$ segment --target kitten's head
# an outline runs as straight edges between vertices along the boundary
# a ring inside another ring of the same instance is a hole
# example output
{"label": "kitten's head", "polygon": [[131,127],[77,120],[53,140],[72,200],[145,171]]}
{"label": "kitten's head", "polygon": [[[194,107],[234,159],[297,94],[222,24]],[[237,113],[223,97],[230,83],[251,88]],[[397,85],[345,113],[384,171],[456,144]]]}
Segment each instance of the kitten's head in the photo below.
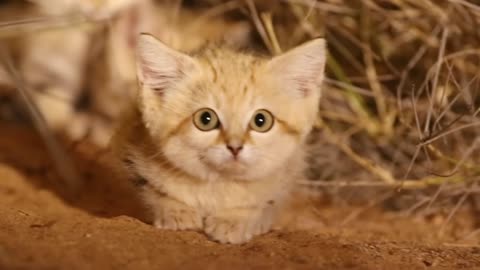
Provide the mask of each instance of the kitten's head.
{"label": "kitten's head", "polygon": [[164,156],[178,168],[190,174],[203,179],[222,177],[244,180],[258,180],[285,165],[296,151],[301,151],[306,136],[311,130],[317,116],[320,94],[320,86],[324,76],[325,57],[325,43],[323,39],[316,39],[272,59],[261,58],[224,49],[207,49],[193,56],[184,54],[169,48],[152,36],[144,34],[140,38],[138,54],[138,74],[141,85],[140,104],[144,123]]}

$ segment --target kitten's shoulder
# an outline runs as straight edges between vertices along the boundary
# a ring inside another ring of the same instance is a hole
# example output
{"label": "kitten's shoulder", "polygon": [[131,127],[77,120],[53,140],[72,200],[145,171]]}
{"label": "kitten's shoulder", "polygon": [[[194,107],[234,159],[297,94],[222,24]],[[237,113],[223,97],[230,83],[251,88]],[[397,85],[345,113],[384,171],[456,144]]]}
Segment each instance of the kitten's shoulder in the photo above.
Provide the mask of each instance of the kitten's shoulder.
{"label": "kitten's shoulder", "polygon": [[114,133],[110,141],[110,148],[113,154],[121,159],[132,156],[132,151],[134,151],[138,154],[148,154],[150,148],[151,152],[155,147],[149,134],[143,122],[140,109],[137,103],[131,103],[122,114],[117,121]]}

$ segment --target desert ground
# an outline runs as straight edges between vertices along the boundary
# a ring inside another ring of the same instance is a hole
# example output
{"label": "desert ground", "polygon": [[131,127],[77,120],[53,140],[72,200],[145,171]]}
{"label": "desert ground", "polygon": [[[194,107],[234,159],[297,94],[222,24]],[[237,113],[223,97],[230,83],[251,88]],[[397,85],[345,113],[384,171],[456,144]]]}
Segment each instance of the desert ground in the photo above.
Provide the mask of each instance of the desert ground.
{"label": "desert ground", "polygon": [[338,225],[340,221],[358,209],[326,205],[313,205],[315,215],[308,215],[309,211],[299,211],[300,216],[287,228],[254,238],[251,242],[240,245],[224,245],[213,242],[198,232],[178,232],[158,230],[149,224],[148,217],[127,181],[108,168],[108,153],[92,152],[90,148],[71,144],[69,149],[86,183],[77,194],[70,194],[53,169],[41,141],[31,128],[16,124],[2,124],[0,142],[0,269],[480,269],[480,247],[475,236],[468,236],[473,221],[470,214],[459,214],[443,234],[438,234],[443,223],[441,216],[417,219],[383,211],[374,208],[363,212],[343,226]]}

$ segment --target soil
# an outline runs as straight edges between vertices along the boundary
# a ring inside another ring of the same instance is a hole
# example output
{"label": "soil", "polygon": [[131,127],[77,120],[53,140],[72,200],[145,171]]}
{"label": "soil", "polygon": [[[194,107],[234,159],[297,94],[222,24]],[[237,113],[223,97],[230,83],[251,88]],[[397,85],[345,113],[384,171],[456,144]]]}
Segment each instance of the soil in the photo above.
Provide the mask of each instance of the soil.
{"label": "soil", "polygon": [[475,225],[471,215],[458,214],[447,230],[441,230],[444,218],[440,215],[424,219],[371,208],[342,226],[337,225],[348,216],[360,208],[330,205],[312,207],[305,204],[305,211],[294,211],[299,215],[285,229],[257,237],[248,243],[240,245],[224,245],[213,242],[200,233],[164,231],[156,229],[149,224],[147,215],[127,182],[110,168],[108,153],[100,151],[91,151],[92,147],[70,144],[68,150],[85,181],[83,188],[75,195],[69,192],[56,174],[38,136],[30,128],[11,124],[0,124],[0,269],[480,269],[480,250],[478,238],[470,237],[466,243],[459,237],[472,231]]}

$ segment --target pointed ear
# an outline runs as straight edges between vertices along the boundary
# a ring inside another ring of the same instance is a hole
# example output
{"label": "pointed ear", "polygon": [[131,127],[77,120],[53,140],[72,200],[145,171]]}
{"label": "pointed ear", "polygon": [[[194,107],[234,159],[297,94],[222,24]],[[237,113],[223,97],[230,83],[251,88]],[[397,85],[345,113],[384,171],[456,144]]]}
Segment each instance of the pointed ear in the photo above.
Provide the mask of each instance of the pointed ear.
{"label": "pointed ear", "polygon": [[198,67],[197,63],[194,59],[187,55],[176,51],[170,48],[160,41],[151,35],[147,34],[141,34],[139,38],[137,52],[137,75],[141,84],[146,87],[160,94],[164,93],[164,91],[171,87],[177,82],[184,78],[190,72]]}
{"label": "pointed ear", "polygon": [[280,80],[280,85],[285,86],[283,91],[289,91],[293,96],[300,97],[307,97],[316,94],[315,96],[319,96],[320,86],[323,81],[326,59],[326,47],[325,40],[318,38],[297,47],[281,55],[275,57],[267,64],[269,73]]}

